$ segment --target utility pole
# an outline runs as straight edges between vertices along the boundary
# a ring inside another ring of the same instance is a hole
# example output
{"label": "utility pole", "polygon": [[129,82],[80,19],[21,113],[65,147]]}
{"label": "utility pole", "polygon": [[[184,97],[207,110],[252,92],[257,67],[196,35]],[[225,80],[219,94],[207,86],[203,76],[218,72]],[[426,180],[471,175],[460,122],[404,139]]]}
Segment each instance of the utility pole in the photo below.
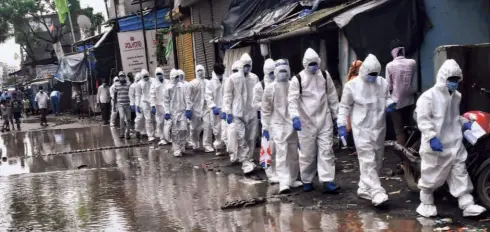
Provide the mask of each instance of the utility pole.
{"label": "utility pole", "polygon": [[[72,34],[73,42],[74,44],[76,41],[75,34],[72,21],[70,10],[70,5],[66,2],[66,5],[68,6],[68,17],[69,21]],[[65,0],[66,1],[68,1],[66,0]]]}
{"label": "utility pole", "polygon": [[144,37],[145,52],[146,62],[147,70],[150,71],[149,68],[149,63],[148,50],[147,39],[145,30],[145,26],[143,14],[143,9],[142,4],[143,0],[139,0],[140,12],[141,19],[142,25],[143,39]]}

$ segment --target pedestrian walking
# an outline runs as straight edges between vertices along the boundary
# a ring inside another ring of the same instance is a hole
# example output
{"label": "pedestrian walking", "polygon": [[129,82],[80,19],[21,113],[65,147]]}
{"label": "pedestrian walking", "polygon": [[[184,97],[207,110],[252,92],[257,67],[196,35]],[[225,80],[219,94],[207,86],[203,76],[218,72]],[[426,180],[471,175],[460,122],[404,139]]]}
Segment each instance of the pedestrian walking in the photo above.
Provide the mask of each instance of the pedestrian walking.
{"label": "pedestrian walking", "polygon": [[232,74],[227,82],[227,85],[224,97],[224,111],[227,112],[227,121],[230,125],[229,130],[229,150],[238,156],[238,160],[242,165],[242,171],[246,174],[252,172],[256,165],[251,161],[255,150],[256,138],[258,127],[258,121],[257,112],[253,106],[253,88],[259,81],[257,75],[252,72],[252,58],[246,53],[241,56],[239,66],[239,71]]}
{"label": "pedestrian walking", "polygon": [[421,203],[415,211],[425,217],[437,216],[437,209],[434,203],[434,199],[433,192],[447,182],[451,194],[458,199],[458,205],[463,212],[463,216],[477,216],[486,211],[486,209],[476,204],[471,194],[474,188],[471,180],[466,169],[466,160],[468,155],[465,147],[463,143],[463,132],[471,129],[472,122],[460,116],[461,93],[457,91],[458,85],[462,81],[463,75],[462,70],[455,60],[450,59],[445,61],[437,73],[436,84],[421,95],[416,104],[416,114],[418,127],[421,132],[422,142],[420,146],[421,168],[421,175],[417,185],[420,190],[420,199]]}
{"label": "pedestrian walking", "polygon": [[38,107],[39,111],[40,109],[41,119],[41,126],[48,126],[46,116],[48,112],[48,106],[50,98],[48,96],[44,90],[45,89],[41,86],[39,87],[39,91],[36,95],[35,98],[35,102]]}
{"label": "pedestrian walking", "polygon": [[165,114],[163,105],[164,103],[164,92],[166,88],[169,83],[169,78],[165,78],[164,72],[162,68],[157,67],[155,70],[156,80],[152,84],[150,91],[150,97],[151,109],[155,116],[156,126],[156,136],[160,138],[158,145],[161,146],[168,144],[171,140],[170,133],[170,129],[169,124],[171,123],[164,119]]}
{"label": "pedestrian walking", "polygon": [[[21,130],[20,123],[21,125],[20,117],[21,119],[22,107],[23,105],[21,100],[20,100],[18,95],[17,92],[13,92],[12,95],[12,101],[11,106],[13,117],[14,120],[17,127],[17,130]],[[11,126],[14,127],[14,125]]]}
{"label": "pedestrian walking", "polygon": [[104,125],[108,125],[109,123],[111,109],[110,96],[110,90],[105,80],[102,80],[102,82],[101,86],[99,86],[97,93],[97,102],[101,110],[102,117],[103,123]]}
{"label": "pedestrian walking", "polygon": [[216,154],[219,155],[221,150],[225,148],[223,128],[222,127],[223,121],[221,118],[223,103],[223,93],[225,65],[217,62],[214,66],[211,80],[209,82],[206,86],[206,90],[205,94],[206,98],[206,105],[209,111],[211,109],[211,124],[214,137],[213,147],[216,151]]}
{"label": "pedestrian walking", "polygon": [[359,187],[357,193],[359,197],[371,201],[374,206],[379,206],[388,200],[388,196],[380,181],[379,176],[384,155],[384,146],[386,131],[386,112],[390,112],[396,109],[396,104],[391,98],[386,80],[379,76],[381,69],[381,65],[375,56],[370,54],[361,65],[358,78],[352,80],[346,83],[344,87],[343,93],[340,105],[338,121],[339,129],[339,135],[346,140],[347,134],[346,128],[349,115],[352,119],[352,130],[359,160],[360,170],[360,176]]}
{"label": "pedestrian walking", "polygon": [[331,77],[327,71],[321,71],[319,67],[321,60],[318,54],[313,49],[308,48],[305,53],[303,60],[303,64],[304,70],[294,77],[293,77],[289,86],[288,99],[290,116],[292,120],[294,129],[298,131],[300,147],[300,153],[299,157],[301,177],[303,183],[304,191],[313,191],[312,181],[318,171],[319,180],[323,185],[323,191],[327,193],[335,193],[339,188],[335,182],[335,158],[332,147],[333,143],[333,131],[337,117],[339,102],[337,92]]}
{"label": "pedestrian walking", "polygon": [[415,81],[414,75],[417,67],[415,60],[405,58],[405,49],[403,44],[398,40],[394,40],[391,45],[391,53],[394,59],[394,60],[387,64],[385,73],[388,84],[389,90],[392,91],[392,98],[397,103],[396,110],[391,113],[392,119],[397,141],[400,145],[405,145],[406,141],[406,135],[404,130],[405,126],[409,126],[411,124],[415,101],[415,95],[416,89],[414,85]]}
{"label": "pedestrian walking", "polygon": [[130,128],[131,112],[129,95],[129,91],[130,83],[127,83],[127,78],[124,72],[122,70],[118,75],[119,79],[119,83],[116,84],[114,92],[115,96],[115,102],[118,107],[119,114],[120,120],[120,138],[124,138],[125,136],[128,141],[130,138]]}
{"label": "pedestrian walking", "polygon": [[29,113],[32,113],[31,103],[28,97],[26,96],[23,101],[24,115],[25,113],[26,119],[29,115]]}
{"label": "pedestrian walking", "polygon": [[111,86],[109,90],[111,98],[111,108],[110,125],[111,127],[115,127],[116,125],[116,121],[118,114],[117,108],[118,110],[118,108],[116,104],[114,92],[115,90],[115,85],[119,82],[119,78],[117,76],[113,78],[113,83]]}
{"label": "pedestrian walking", "polygon": [[[348,82],[354,79],[358,76],[359,70],[362,64],[362,61],[358,60],[354,61],[353,61],[349,69],[348,76],[347,74],[346,81]],[[348,135],[346,140],[347,144],[348,147],[354,146],[354,141],[353,137],[351,124],[351,120],[350,115],[347,119],[347,123],[346,127]]]}
{"label": "pedestrian walking", "polygon": [[185,96],[186,92],[183,79],[179,77],[179,71],[172,69],[170,73],[170,78],[169,85],[165,88],[164,97],[164,111],[165,113],[164,118],[171,123],[172,144],[173,156],[180,157],[185,150],[185,146],[189,132],[188,131],[188,125],[187,120],[185,116],[186,105]]}
{"label": "pedestrian walking", "polygon": [[56,90],[52,90],[50,94],[50,99],[53,112],[57,117],[60,113],[60,105],[61,93],[58,91]]}
{"label": "pedestrian walking", "polygon": [[[203,148],[206,153],[214,152],[214,149],[212,145],[212,133],[210,121],[211,117],[211,113],[205,105],[205,93],[206,87],[209,83],[209,80],[205,79],[206,74],[205,69],[202,65],[196,65],[196,72],[197,78],[187,83],[186,88],[187,88],[186,101],[187,108],[185,113],[187,118],[190,122],[191,134],[190,132],[191,140],[191,146],[193,150],[197,150]],[[203,133],[202,140],[201,137],[201,133]]]}
{"label": "pedestrian walking", "polygon": [[142,79],[139,82],[135,89],[136,101],[135,100],[136,108],[137,112],[143,115],[139,118],[137,118],[136,126],[138,126],[135,130],[139,132],[143,131],[143,125],[145,126],[149,142],[153,142],[155,139],[154,135],[154,131],[153,116],[151,112],[150,91],[151,85],[153,81],[153,78],[150,78],[149,72],[144,69],[141,72]]}
{"label": "pedestrian walking", "polygon": [[299,173],[298,140],[298,136],[290,121],[290,116],[288,110],[288,97],[290,73],[290,68],[288,63],[284,60],[278,60],[275,64],[275,76],[274,81],[264,88],[261,106],[263,131],[263,135],[268,141],[273,140],[275,145],[274,161],[271,165],[274,169],[279,186],[279,193],[281,194],[290,192],[290,187],[296,188],[303,185],[302,181],[298,181]]}

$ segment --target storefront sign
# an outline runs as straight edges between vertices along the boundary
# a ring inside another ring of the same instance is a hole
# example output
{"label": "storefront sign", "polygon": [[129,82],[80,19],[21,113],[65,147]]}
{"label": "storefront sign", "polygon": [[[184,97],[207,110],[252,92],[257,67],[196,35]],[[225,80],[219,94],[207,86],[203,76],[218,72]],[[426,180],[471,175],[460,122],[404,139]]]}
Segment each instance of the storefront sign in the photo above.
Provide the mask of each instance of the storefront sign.
{"label": "storefront sign", "polygon": [[144,43],[144,39],[142,31],[130,31],[128,32],[122,32],[118,33],[118,37],[123,69],[123,71],[127,73],[131,72],[134,73],[139,72],[143,69],[146,69],[147,67],[146,57]]}

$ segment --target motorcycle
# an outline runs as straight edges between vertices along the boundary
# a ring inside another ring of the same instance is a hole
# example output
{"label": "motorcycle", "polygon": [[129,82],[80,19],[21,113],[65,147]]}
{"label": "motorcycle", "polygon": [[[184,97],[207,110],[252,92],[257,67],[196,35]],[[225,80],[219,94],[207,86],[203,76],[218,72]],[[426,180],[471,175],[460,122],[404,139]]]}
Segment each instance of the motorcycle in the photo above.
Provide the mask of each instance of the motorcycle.
{"label": "motorcycle", "polygon": [[[490,208],[490,121],[490,113],[479,111],[470,111],[463,114],[463,117],[477,123],[485,131],[484,135],[477,139],[476,143],[472,144],[466,138],[462,141],[468,153],[466,164],[469,175],[475,187],[474,192],[476,196],[484,207]],[[421,143],[421,133],[416,126],[409,126],[404,128],[407,135],[409,135],[405,145],[401,145],[394,141],[387,141],[385,145],[392,148],[401,159],[401,167],[404,173],[403,177],[409,189],[414,192],[419,192],[417,185],[418,180],[420,176],[421,164],[421,160],[419,150]],[[479,88],[479,91],[490,99],[490,90],[483,88]],[[476,88],[475,83],[472,87]]]}

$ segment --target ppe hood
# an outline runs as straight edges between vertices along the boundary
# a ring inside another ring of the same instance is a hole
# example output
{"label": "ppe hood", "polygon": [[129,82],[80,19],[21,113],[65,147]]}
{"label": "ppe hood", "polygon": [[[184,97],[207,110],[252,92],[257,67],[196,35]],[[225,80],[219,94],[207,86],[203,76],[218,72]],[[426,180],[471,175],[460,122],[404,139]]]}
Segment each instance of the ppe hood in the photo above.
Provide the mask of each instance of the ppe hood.
{"label": "ppe hood", "polygon": [[239,71],[239,72],[243,70],[244,63],[240,60],[236,61],[235,61],[232,66],[232,70],[238,69]]}
{"label": "ppe hood", "polygon": [[141,73],[137,72],[139,73],[136,73],[135,78],[135,82],[137,82],[141,80]]}
{"label": "ppe hood", "polygon": [[360,76],[363,80],[367,81],[367,77],[369,73],[373,73],[374,72],[378,73],[378,77],[379,76],[381,69],[381,65],[375,55],[369,54],[363,62],[359,70],[359,78]]}
{"label": "ppe hood", "polygon": [[288,63],[284,60],[282,59],[275,61],[275,68],[274,72],[276,77],[276,81],[278,75],[281,70],[286,70],[288,74],[288,77],[291,77],[290,67]]}
{"label": "ppe hood", "polygon": [[155,70],[155,75],[159,74],[163,75],[164,73],[163,69],[159,67],[158,66]]}
{"label": "ppe hood", "polygon": [[118,78],[117,76],[113,78],[113,82],[119,81],[119,76]]}
{"label": "ppe hood", "polygon": [[449,77],[456,76],[460,77],[460,81],[462,81],[463,75],[462,71],[460,67],[455,60],[451,59],[445,61],[439,70],[437,75],[437,79],[436,86],[446,86],[446,82]]}
{"label": "ppe hood", "polygon": [[170,79],[171,81],[175,81],[177,77],[179,74],[178,70],[174,69],[173,68],[170,72]]}
{"label": "ppe hood", "polygon": [[264,64],[264,68],[263,69],[264,73],[264,77],[270,80],[271,81],[272,81],[269,76],[269,73],[274,72],[275,68],[275,64],[274,60],[270,59],[267,59]]}
{"label": "ppe hood", "polygon": [[142,69],[141,74],[142,78],[146,76],[150,77],[149,76],[149,72],[145,69]]}
{"label": "ppe hood", "polygon": [[308,65],[315,62],[319,65],[320,65],[321,61],[320,57],[319,57],[318,53],[316,53],[313,49],[309,48],[305,52],[303,60],[303,65],[304,69],[307,69]]}
{"label": "ppe hood", "polygon": [[206,77],[205,76],[205,69],[203,65],[197,65],[195,69],[196,75],[199,79],[200,77],[197,75],[198,71],[203,71],[203,75],[202,78]]}
{"label": "ppe hood", "polygon": [[241,56],[240,61],[244,62],[243,63],[243,66],[248,65],[250,65],[251,69],[252,67],[252,59],[248,53],[245,53]]}

